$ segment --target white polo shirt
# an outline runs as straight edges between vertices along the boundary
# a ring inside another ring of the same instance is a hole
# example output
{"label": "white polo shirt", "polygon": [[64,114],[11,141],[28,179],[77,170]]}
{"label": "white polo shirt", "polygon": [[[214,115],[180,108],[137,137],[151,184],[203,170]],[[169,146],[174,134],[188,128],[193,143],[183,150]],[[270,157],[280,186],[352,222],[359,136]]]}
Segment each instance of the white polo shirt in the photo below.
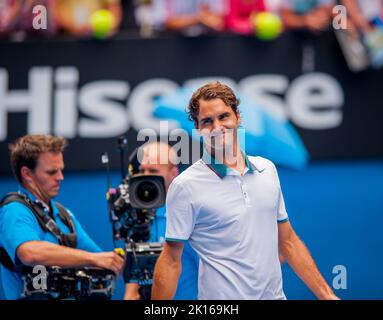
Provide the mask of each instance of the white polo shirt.
{"label": "white polo shirt", "polygon": [[190,244],[200,257],[198,289],[198,299],[286,299],[282,287],[282,277],[278,251],[278,222],[284,222],[288,220],[278,176],[274,164],[269,160],[259,157],[245,157],[247,168],[243,176],[221,164],[209,163],[210,157],[206,155],[174,179],[167,196],[167,218],[166,241],[184,241],[189,240]]}

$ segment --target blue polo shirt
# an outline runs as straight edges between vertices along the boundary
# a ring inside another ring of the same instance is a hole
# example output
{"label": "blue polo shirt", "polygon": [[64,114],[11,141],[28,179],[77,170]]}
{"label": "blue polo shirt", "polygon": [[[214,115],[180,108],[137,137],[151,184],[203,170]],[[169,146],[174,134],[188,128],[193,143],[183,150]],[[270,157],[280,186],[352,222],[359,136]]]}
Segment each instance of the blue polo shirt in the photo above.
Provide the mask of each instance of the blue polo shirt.
{"label": "blue polo shirt", "polygon": [[[30,209],[18,202],[11,202],[0,209],[0,246],[5,249],[15,265],[22,265],[16,253],[19,246],[24,243],[30,241],[47,241],[53,243],[58,244],[56,237],[49,232],[45,232],[40,226],[36,218]],[[3,289],[6,299],[14,300],[19,298],[23,289],[23,283],[19,274],[12,272],[1,266],[1,278]],[[77,235],[77,248],[90,252],[100,252],[102,251],[84,230],[79,222],[70,211],[68,211],[71,215],[74,222],[75,228]],[[53,217],[57,225],[63,233],[70,233],[69,228],[65,225],[59,217],[59,211],[53,201],[50,202],[53,212]],[[33,202],[39,202],[35,196],[21,186],[18,192],[27,195]],[[48,209],[45,208],[44,211],[49,214]]]}
{"label": "blue polo shirt", "polygon": [[[194,250],[193,250],[188,242],[186,242],[184,248],[182,256],[182,271],[179,280],[176,292],[174,298],[176,300],[196,300],[198,295],[198,274],[199,260],[198,256]],[[162,242],[165,240],[166,222],[166,207],[162,207],[156,210],[156,216],[151,226],[150,242]],[[133,279],[127,280],[125,281],[133,282],[137,281]]]}

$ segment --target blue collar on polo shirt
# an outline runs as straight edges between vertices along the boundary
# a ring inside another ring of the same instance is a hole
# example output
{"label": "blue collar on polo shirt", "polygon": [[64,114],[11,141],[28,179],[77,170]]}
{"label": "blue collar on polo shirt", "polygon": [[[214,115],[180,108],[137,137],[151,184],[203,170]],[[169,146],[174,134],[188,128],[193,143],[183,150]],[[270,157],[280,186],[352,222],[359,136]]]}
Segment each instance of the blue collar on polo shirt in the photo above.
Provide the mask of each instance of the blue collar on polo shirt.
{"label": "blue collar on polo shirt", "polygon": [[[38,203],[43,205],[44,211],[45,213],[49,215],[49,210],[41,201],[37,199],[37,197],[28,190],[21,185],[19,185],[18,192],[19,193],[26,195],[32,202]],[[49,204],[51,207],[53,212],[53,216],[55,217],[59,216],[59,211],[54,202],[51,199]]]}
{"label": "blue collar on polo shirt", "polygon": [[[230,171],[234,171],[233,169],[229,168],[224,164],[218,162],[204,147],[203,152],[203,154],[202,159],[207,166],[215,173],[221,178],[225,177]],[[252,164],[248,158],[247,154],[243,151],[241,151],[244,156],[246,167],[245,173],[248,172],[253,173],[253,171],[258,169]]]}

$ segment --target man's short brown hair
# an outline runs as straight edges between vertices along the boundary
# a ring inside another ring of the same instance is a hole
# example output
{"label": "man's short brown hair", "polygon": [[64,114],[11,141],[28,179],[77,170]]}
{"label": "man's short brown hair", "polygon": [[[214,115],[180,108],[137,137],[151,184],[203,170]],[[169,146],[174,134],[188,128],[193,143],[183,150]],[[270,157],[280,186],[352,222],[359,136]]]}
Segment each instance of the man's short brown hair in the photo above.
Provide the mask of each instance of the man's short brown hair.
{"label": "man's short brown hair", "polygon": [[237,115],[239,111],[238,108],[240,101],[235,95],[232,89],[228,86],[217,81],[215,82],[208,83],[196,90],[193,94],[189,102],[188,109],[188,116],[189,120],[194,121],[195,126],[198,127],[198,118],[200,105],[199,102],[201,100],[209,101],[215,99],[221,99],[224,103],[232,108],[233,112]]}
{"label": "man's short brown hair", "polygon": [[67,140],[63,138],[49,135],[26,135],[16,140],[14,144],[9,144],[10,154],[11,166],[14,173],[17,179],[20,183],[22,182],[21,175],[21,168],[25,166],[32,170],[34,170],[37,164],[38,159],[41,154],[46,152],[57,153],[62,153],[67,145]]}

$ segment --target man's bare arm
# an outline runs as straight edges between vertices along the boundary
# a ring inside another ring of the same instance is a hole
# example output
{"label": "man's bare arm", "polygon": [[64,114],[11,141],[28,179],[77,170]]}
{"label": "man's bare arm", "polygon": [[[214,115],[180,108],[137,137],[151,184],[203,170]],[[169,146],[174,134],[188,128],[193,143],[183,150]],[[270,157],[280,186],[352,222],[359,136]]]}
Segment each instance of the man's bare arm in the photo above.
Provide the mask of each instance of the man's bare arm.
{"label": "man's bare arm", "polygon": [[181,258],[184,245],[182,242],[166,242],[163,251],[157,261],[154,271],[152,294],[152,300],[168,300],[173,299],[174,295],[176,291],[179,278],[181,271]]}
{"label": "man's bare arm", "polygon": [[306,22],[304,17],[296,14],[293,10],[289,9],[283,8],[281,10],[281,15],[284,25],[287,29],[301,29],[307,27]]}
{"label": "man's bare arm", "polygon": [[281,16],[285,26],[288,29],[308,29],[314,32],[319,32],[325,30],[329,25],[332,12],[332,6],[321,6],[307,13],[302,15],[296,14],[293,10],[289,9],[281,9]]}
{"label": "man's bare arm", "polygon": [[128,283],[125,285],[125,289],[124,300],[140,300],[139,288],[140,288],[139,284],[137,283]]}
{"label": "man's bare arm", "polygon": [[21,262],[25,265],[31,266],[38,265],[68,267],[81,267],[88,266],[108,269],[111,270],[117,274],[122,271],[124,264],[124,259],[115,253],[113,252],[107,252],[93,253],[82,250],[67,247],[43,241],[28,241],[19,246],[16,253]]}
{"label": "man's bare arm", "polygon": [[170,18],[166,21],[166,25],[167,29],[175,31],[182,31],[182,30],[199,24],[200,22],[198,16],[188,15],[184,15],[182,16],[178,16]]}
{"label": "man's bare arm", "polygon": [[334,300],[338,299],[321,274],[316,265],[307,248],[298,237],[292,228],[289,221],[278,224],[279,244],[279,252],[292,268],[295,272],[315,295],[318,299],[325,300]]}
{"label": "man's bare arm", "polygon": [[370,32],[373,28],[361,13],[358,3],[354,0],[342,0],[342,2],[347,8],[348,14],[351,18],[353,22],[356,27],[361,29],[365,32]]}

